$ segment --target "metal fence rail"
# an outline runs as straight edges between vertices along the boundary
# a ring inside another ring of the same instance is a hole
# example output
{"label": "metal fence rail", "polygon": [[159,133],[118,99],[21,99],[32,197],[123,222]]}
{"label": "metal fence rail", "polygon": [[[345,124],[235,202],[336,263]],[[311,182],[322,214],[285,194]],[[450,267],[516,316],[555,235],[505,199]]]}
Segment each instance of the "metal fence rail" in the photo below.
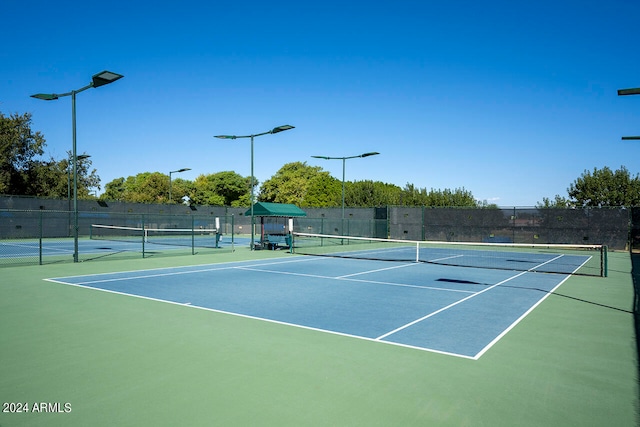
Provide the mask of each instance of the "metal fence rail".
{"label": "metal fence rail", "polygon": [[[294,218],[294,231],[310,233],[426,241],[479,242],[550,244],[604,244],[611,250],[640,250],[640,208],[586,208],[580,209],[498,208],[443,208],[390,206],[374,208],[324,208],[304,208],[307,217]],[[78,234],[82,244],[79,250],[79,260],[130,255],[134,252],[106,245],[100,246],[103,256],[97,256],[95,251],[88,253],[91,224],[97,224],[154,228],[211,229],[216,228],[216,218],[219,218],[222,241],[219,249],[245,246],[240,235],[250,235],[251,219],[244,215],[246,207],[162,205],[80,200],[78,215]],[[0,196],[0,265],[30,264],[69,261],[71,257],[65,245],[73,236],[73,213],[68,207],[68,201],[64,200],[6,196]],[[167,251],[155,249],[146,255],[178,254],[179,250]]]}

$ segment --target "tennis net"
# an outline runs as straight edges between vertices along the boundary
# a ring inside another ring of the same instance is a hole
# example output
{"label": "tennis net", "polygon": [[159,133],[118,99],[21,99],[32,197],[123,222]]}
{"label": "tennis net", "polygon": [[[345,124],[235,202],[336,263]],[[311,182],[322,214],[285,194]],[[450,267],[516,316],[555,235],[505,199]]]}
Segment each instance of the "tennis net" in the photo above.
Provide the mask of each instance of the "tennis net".
{"label": "tennis net", "polygon": [[415,241],[300,233],[293,233],[293,252],[298,254],[360,259],[408,262],[419,262],[454,266],[552,273],[585,275],[607,277],[607,247],[603,245],[533,244]]}
{"label": "tennis net", "polygon": [[162,229],[156,228],[134,227],[93,224],[90,227],[90,239],[95,240],[104,240],[148,244],[212,248],[219,248],[221,235],[217,229],[187,228],[170,228]]}

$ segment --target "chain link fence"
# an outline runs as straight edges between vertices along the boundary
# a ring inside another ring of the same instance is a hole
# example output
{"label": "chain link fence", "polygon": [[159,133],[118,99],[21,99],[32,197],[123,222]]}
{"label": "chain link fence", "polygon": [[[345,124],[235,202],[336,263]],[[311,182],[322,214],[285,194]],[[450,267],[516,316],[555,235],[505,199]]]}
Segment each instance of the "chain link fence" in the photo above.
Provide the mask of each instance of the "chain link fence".
{"label": "chain link fence", "polygon": [[[429,241],[564,244],[602,244],[613,250],[640,250],[640,208],[595,208],[573,209],[503,208],[455,208],[399,207],[393,206],[372,208],[304,208],[307,216],[294,219],[294,230],[307,233]],[[78,261],[123,256],[153,256],[210,251],[233,250],[237,247],[249,247],[248,237],[251,233],[251,218],[244,215],[248,208],[147,204],[78,200]],[[0,198],[0,265],[30,264],[73,261],[73,245],[69,253],[69,242],[74,240],[74,215],[67,200],[6,196]],[[132,233],[131,241],[139,237],[140,248],[126,248],[104,242],[98,245],[92,237],[92,224],[128,227],[135,229],[176,229],[187,230],[187,242],[191,236],[192,244],[183,251],[151,245],[143,247],[146,237]],[[195,240],[215,228],[220,234],[217,247],[209,248],[210,244],[196,249]],[[256,227],[255,235],[261,231]]]}
{"label": "chain link fence", "polygon": [[614,250],[624,250],[629,248],[630,209],[620,208],[549,209],[527,208],[478,209],[468,208],[415,208],[393,207],[389,209],[389,237],[397,239],[463,242],[530,243],[555,244],[603,244]]}
{"label": "chain link fence", "polygon": [[173,213],[127,212],[91,210],[78,210],[77,215],[77,239],[75,231],[75,213],[67,210],[50,210],[39,204],[38,210],[0,209],[0,265],[12,265],[47,264],[63,262],[86,261],[97,259],[106,259],[223,252],[233,251],[238,243],[235,233],[242,225],[235,225],[235,215],[216,215],[225,211],[203,213],[177,212]]}

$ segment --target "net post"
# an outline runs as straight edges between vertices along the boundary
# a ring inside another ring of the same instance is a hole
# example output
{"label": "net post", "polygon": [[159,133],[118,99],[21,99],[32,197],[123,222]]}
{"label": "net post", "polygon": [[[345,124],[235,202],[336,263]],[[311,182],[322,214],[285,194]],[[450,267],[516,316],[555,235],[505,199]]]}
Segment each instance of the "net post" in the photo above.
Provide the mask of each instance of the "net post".
{"label": "net post", "polygon": [[232,252],[235,252],[235,233],[234,214],[232,214],[231,217],[231,240]]}
{"label": "net post", "polygon": [[602,247],[601,245],[601,273],[602,277],[608,277],[608,249],[607,245],[603,245]]}
{"label": "net post", "polygon": [[142,257],[145,258],[145,249],[146,231],[144,217],[144,215],[142,215],[141,218],[141,222],[142,234],[141,239],[142,237]]}
{"label": "net post", "polygon": [[191,217],[191,243],[192,255],[195,255],[195,230],[194,228],[195,224],[195,220],[193,214]]}
{"label": "net post", "polygon": [[215,240],[215,248],[218,248],[219,246],[219,239],[221,235],[221,226],[220,217],[215,217],[215,222],[214,227],[216,231]]}
{"label": "net post", "polygon": [[419,261],[419,243],[420,242],[416,241],[416,257],[415,262],[418,263]]}

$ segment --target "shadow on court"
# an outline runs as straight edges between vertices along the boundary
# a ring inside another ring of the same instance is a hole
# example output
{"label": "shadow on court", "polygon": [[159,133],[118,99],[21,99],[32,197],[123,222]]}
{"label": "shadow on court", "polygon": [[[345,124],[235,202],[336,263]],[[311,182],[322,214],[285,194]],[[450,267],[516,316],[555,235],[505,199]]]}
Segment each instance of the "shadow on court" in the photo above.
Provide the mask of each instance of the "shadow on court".
{"label": "shadow on court", "polygon": [[[638,265],[635,270],[634,279],[635,298],[636,298],[634,311],[632,311],[595,302],[552,291],[545,289],[533,287],[502,285],[501,286],[509,288],[525,289],[527,290],[538,291],[546,294],[550,294],[554,296],[561,297],[605,308],[635,315],[636,319],[636,326],[638,326],[639,317],[638,310],[639,305],[638,302],[639,298],[638,293],[640,289],[640,264],[640,260],[637,260]],[[493,284],[475,282],[475,281],[444,279],[437,279],[437,281],[479,285],[490,286]],[[637,344],[640,351],[640,343]],[[640,258],[640,254],[638,254],[638,258]]]}

